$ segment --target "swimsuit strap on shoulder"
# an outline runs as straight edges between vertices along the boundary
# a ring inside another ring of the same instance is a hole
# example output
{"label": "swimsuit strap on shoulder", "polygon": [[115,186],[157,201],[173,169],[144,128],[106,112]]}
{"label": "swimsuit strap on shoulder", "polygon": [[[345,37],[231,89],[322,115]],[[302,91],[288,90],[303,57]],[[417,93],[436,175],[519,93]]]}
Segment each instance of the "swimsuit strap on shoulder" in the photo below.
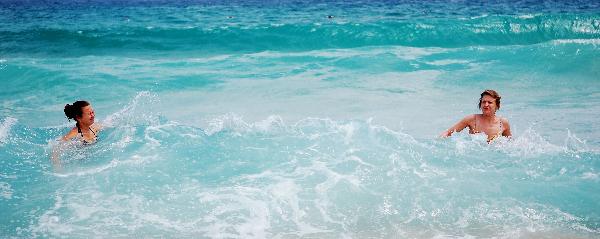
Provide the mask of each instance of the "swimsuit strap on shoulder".
{"label": "swimsuit strap on shoulder", "polygon": [[76,122],[76,126],[78,130],[78,133],[83,137],[84,136],[81,129],[78,122],[77,124]]}
{"label": "swimsuit strap on shoulder", "polygon": [[502,119],[499,119],[499,125],[500,129],[503,129],[503,126]]}
{"label": "swimsuit strap on shoulder", "polygon": [[475,123],[474,132],[477,132],[475,133],[479,132],[478,127],[478,122],[479,118],[477,114],[475,114]]}
{"label": "swimsuit strap on shoulder", "polygon": [[499,122],[499,127],[500,129],[498,133],[499,136],[503,135],[504,130],[503,127],[502,119],[500,117]]}
{"label": "swimsuit strap on shoulder", "polygon": [[[78,123],[76,124],[78,131],[78,132],[81,136],[84,146],[85,145],[91,144],[93,142],[88,142],[85,138],[85,137]],[[90,131],[94,136],[95,139],[97,139],[97,135],[96,135],[95,131],[93,131],[91,127],[88,127]]]}

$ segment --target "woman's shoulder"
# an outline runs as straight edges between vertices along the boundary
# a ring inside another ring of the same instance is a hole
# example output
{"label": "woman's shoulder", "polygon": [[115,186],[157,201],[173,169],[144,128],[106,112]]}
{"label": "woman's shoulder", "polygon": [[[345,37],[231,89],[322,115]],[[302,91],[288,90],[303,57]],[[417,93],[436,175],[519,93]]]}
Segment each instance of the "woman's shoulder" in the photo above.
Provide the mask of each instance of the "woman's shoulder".
{"label": "woman's shoulder", "polygon": [[103,128],[101,124],[99,123],[93,123],[90,127],[95,131],[99,131]]}
{"label": "woman's shoulder", "polygon": [[476,119],[477,115],[478,114],[472,114],[465,116],[463,119],[463,121],[470,122],[474,121]]}
{"label": "woman's shoulder", "polygon": [[465,127],[467,126],[472,127],[474,124],[476,115],[474,114],[473,114],[465,116],[463,119],[460,120],[459,124],[461,124]]}
{"label": "woman's shoulder", "polygon": [[62,140],[66,141],[67,140],[68,140],[76,136],[78,132],[78,128],[77,127],[73,127],[69,132],[62,137]]}

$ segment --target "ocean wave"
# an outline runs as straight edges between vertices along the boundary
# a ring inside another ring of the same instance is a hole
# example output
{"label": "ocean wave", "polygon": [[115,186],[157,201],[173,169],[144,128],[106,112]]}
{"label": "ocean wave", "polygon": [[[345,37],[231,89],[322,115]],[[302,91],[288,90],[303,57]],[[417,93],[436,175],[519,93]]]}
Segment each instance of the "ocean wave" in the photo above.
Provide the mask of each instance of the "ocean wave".
{"label": "ocean wave", "polygon": [[[134,131],[121,132],[125,126],[113,126],[118,130],[102,132],[111,136],[103,141],[124,137],[134,137],[125,147],[108,144],[98,144],[85,149],[84,157],[64,165],[63,172],[48,173],[49,178],[56,177],[56,204],[33,215],[30,226],[21,230],[26,235],[47,235],[58,236],[81,235],[100,231],[123,236],[133,232],[140,235],[156,235],[258,237],[294,235],[333,237],[343,234],[418,235],[417,231],[436,232],[446,235],[513,237],[526,233],[551,233],[555,230],[564,230],[575,235],[595,235],[597,231],[582,214],[551,203],[554,198],[538,184],[556,183],[559,191],[570,193],[569,182],[596,183],[598,175],[588,170],[589,162],[578,160],[570,154],[544,145],[549,143],[531,136],[516,137],[511,145],[510,141],[487,144],[484,138],[457,137],[451,140],[418,141],[408,135],[363,121],[335,121],[328,119],[308,118],[287,124],[279,115],[255,122],[246,122],[234,114],[214,118],[213,128],[204,130],[169,122],[137,127]],[[520,194],[533,192],[545,199],[534,203]],[[520,179],[525,185],[503,192],[496,191],[508,185],[520,184]],[[21,194],[24,189],[12,187],[9,195]],[[391,230],[390,224],[403,225],[402,231]],[[489,229],[480,233],[475,229],[482,224]],[[359,217],[358,221],[347,221],[346,217]],[[594,153],[579,150],[579,154]],[[527,153],[510,153],[519,150]]]}
{"label": "ocean wave", "polygon": [[272,24],[251,26],[203,27],[130,27],[126,26],[85,30],[64,28],[54,28],[26,29],[15,31],[1,31],[2,41],[0,48],[6,53],[33,53],[78,55],[87,54],[101,55],[123,53],[122,49],[127,49],[128,54],[138,54],[142,52],[161,52],[180,51],[224,54],[234,52],[259,52],[268,50],[283,51],[301,51],[334,48],[351,48],[369,46],[392,45],[423,47],[442,47],[446,48],[485,45],[526,45],[558,40],[585,39],[597,39],[600,35],[597,19],[593,16],[565,17],[555,17],[536,15],[529,17],[489,16],[460,22],[436,20],[424,23],[415,21],[351,23],[305,24]]}
{"label": "ocean wave", "polygon": [[158,112],[149,111],[152,105],[157,103],[159,99],[157,95],[148,91],[141,91],[136,94],[131,101],[116,112],[112,113],[106,117],[107,118],[100,123],[106,127],[114,127],[128,125],[152,125],[159,121]]}
{"label": "ocean wave", "polygon": [[587,45],[585,44],[593,45],[595,46],[600,45],[600,39],[560,39],[558,40],[554,40],[551,42],[557,45],[564,44],[580,44]]}
{"label": "ocean wave", "polygon": [[[552,144],[532,128],[511,139],[501,139],[488,145],[485,136],[461,134],[445,139],[418,139],[408,134],[365,120],[339,120],[311,117],[289,122],[282,116],[272,115],[258,121],[248,121],[233,112],[207,119],[203,127],[183,124],[163,118],[149,106],[158,99],[150,92],[141,92],[121,108],[110,114],[96,144],[85,147],[72,147],[61,169],[40,166],[50,164],[47,156],[34,148],[49,146],[34,144],[59,133],[62,128],[50,127],[28,130],[16,122],[13,126],[18,142],[7,140],[6,145],[14,150],[2,153],[12,159],[0,167],[2,175],[16,170],[21,173],[2,187],[6,200],[41,200],[22,196],[40,194],[42,190],[50,190],[53,197],[40,208],[26,216],[30,224],[20,229],[23,235],[65,237],[101,232],[105,235],[172,235],[195,237],[226,235],[233,237],[284,237],[292,235],[336,238],[345,235],[356,237],[376,234],[386,238],[398,235],[422,237],[422,232],[442,237],[449,235],[508,238],[561,232],[586,238],[600,233],[589,210],[593,205],[593,196],[578,193],[598,183],[597,171],[593,172],[599,153],[588,147],[586,141],[570,133],[566,135],[564,145]],[[574,208],[561,195],[579,194],[578,199],[590,203]],[[38,178],[40,183],[26,187],[12,181]],[[36,151],[28,156],[32,163],[21,164],[22,152]]]}
{"label": "ocean wave", "polygon": [[0,125],[0,145],[2,145],[6,141],[8,137],[12,126],[18,121],[16,118],[8,117],[4,119]]}
{"label": "ocean wave", "polygon": [[[149,146],[135,149],[136,157],[125,160],[123,152],[103,166],[79,164],[79,170],[66,174],[51,174],[60,177],[77,177],[77,183],[64,184],[54,207],[47,210],[30,225],[31,232],[56,236],[77,235],[100,231],[123,235],[134,232],[140,235],[155,235],[257,237],[273,237],[291,235],[334,237],[346,234],[356,236],[365,234],[419,236],[418,231],[446,235],[507,238],[551,234],[562,230],[568,235],[594,235],[599,232],[580,212],[572,211],[553,203],[554,194],[543,190],[544,186],[553,181],[557,191],[567,192],[571,190],[568,182],[595,183],[595,175],[586,170],[591,162],[579,161],[561,146],[553,146],[532,130],[514,139],[487,144],[485,137],[462,135],[453,138],[419,141],[410,136],[367,121],[337,121],[329,119],[308,118],[288,123],[278,115],[254,122],[247,122],[235,114],[227,114],[210,120],[210,128],[200,129],[171,122],[145,126],[137,130],[147,131],[132,141]],[[527,200],[529,192],[544,196],[536,200]],[[393,230],[392,225],[402,225],[402,230]],[[597,154],[584,149],[577,152]],[[484,232],[478,230],[482,225],[488,229]],[[115,227],[116,223],[130,228]],[[143,159],[152,155],[151,161]]]}
{"label": "ocean wave", "polygon": [[11,199],[13,194],[13,190],[11,189],[11,185],[5,182],[0,182],[0,198],[7,199]]}

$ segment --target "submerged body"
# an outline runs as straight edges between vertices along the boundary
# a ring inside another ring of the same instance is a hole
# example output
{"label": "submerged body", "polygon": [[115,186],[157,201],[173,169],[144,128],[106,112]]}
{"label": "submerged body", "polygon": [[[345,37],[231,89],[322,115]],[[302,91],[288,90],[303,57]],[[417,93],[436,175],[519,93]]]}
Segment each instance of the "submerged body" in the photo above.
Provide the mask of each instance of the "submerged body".
{"label": "submerged body", "polygon": [[439,136],[444,137],[449,137],[455,132],[459,132],[468,126],[470,134],[474,134],[483,133],[487,135],[487,141],[489,142],[501,136],[509,137],[513,136],[510,130],[510,125],[507,119],[502,117],[496,116],[496,112],[500,107],[500,97],[498,93],[492,90],[485,90],[481,95],[479,106],[482,112],[481,114],[477,114],[469,115],[465,117],[457,123],[445,131]]}
{"label": "submerged body", "polygon": [[73,105],[69,105],[65,106],[65,113],[68,119],[73,119],[77,122],[75,126],[65,135],[60,139],[63,141],[67,141],[73,139],[81,140],[84,145],[90,144],[96,142],[97,138],[97,134],[101,128],[100,124],[95,123],[95,112],[91,105],[87,102],[83,101],[76,101]]}
{"label": "submerged body", "polygon": [[94,124],[86,126],[83,126],[83,127],[78,124],[74,127],[64,136],[63,136],[61,140],[64,141],[72,140],[81,141],[83,145],[87,145],[95,143],[97,140],[97,132],[99,132],[101,128],[99,124],[94,123]]}
{"label": "submerged body", "polygon": [[451,130],[454,132],[459,132],[468,126],[469,130],[469,134],[480,134],[482,133],[486,135],[489,142],[501,136],[511,137],[511,136],[509,123],[507,119],[499,116],[486,117],[485,115],[481,114],[474,114],[465,117],[459,122],[447,131],[443,133],[446,133]]}
{"label": "submerged body", "polygon": [[53,149],[51,159],[55,167],[60,168],[60,156],[63,150],[63,143],[68,141],[81,142],[82,145],[89,145],[95,143],[97,140],[98,133],[101,129],[100,124],[95,123],[95,111],[89,103],[85,101],[76,101],[71,105],[67,104],[64,110],[65,114],[68,119],[74,119],[76,122],[75,126],[66,134],[60,138],[59,143]]}

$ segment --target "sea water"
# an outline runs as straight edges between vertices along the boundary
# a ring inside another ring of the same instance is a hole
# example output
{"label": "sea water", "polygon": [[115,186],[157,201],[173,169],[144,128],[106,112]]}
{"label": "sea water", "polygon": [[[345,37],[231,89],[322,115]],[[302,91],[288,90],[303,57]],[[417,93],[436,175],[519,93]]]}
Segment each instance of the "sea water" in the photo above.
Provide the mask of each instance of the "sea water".
{"label": "sea water", "polygon": [[[152,1],[10,1],[0,1],[0,237],[5,238],[515,238],[600,238],[600,4],[596,1]],[[498,114],[510,121],[512,140],[500,139],[488,144],[484,137],[463,132],[442,140],[437,135],[468,114],[478,113],[478,96],[484,89],[495,89],[503,96]],[[96,111],[96,121],[105,126],[92,146],[67,145],[58,166],[50,161],[57,139],[75,125],[63,116],[64,105],[81,99],[90,101]]]}

